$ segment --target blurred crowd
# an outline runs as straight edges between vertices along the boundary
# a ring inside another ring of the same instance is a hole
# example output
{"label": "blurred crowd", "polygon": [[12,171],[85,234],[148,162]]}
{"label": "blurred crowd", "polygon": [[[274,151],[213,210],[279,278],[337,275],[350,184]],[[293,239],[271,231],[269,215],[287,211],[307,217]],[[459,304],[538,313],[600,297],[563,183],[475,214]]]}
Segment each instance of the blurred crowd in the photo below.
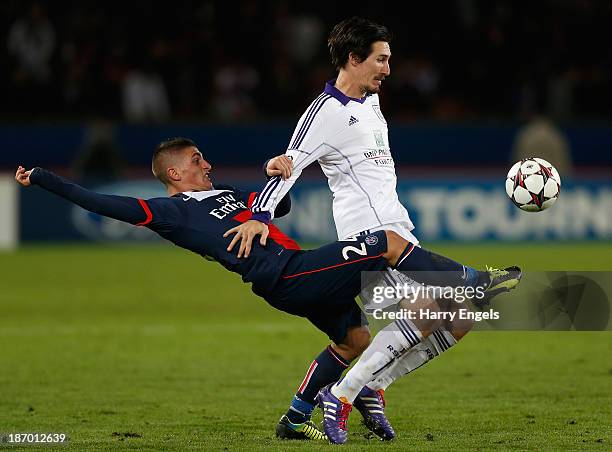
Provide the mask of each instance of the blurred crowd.
{"label": "blurred crowd", "polygon": [[327,52],[326,39],[331,27],[346,16],[361,15],[386,25],[393,31],[391,77],[384,83],[382,95],[385,113],[397,120],[431,119],[460,120],[479,118],[525,119],[541,113],[558,120],[612,117],[612,53],[609,49],[612,38],[612,2],[605,0],[542,0],[535,2],[479,0],[457,0],[422,2],[307,2],[239,0],[235,1],[161,2],[33,1],[4,0],[0,6],[0,23],[4,32],[4,44],[0,49],[0,119],[9,120],[97,118],[143,122],[178,120],[247,121],[296,117],[334,74]]}

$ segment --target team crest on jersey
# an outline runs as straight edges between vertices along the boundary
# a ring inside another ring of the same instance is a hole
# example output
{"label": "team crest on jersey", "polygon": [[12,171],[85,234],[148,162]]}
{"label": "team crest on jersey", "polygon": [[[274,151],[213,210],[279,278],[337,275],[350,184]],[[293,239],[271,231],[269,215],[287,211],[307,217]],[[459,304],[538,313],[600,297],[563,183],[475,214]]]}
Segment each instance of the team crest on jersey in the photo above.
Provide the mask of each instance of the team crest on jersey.
{"label": "team crest on jersey", "polygon": [[378,237],[374,235],[368,235],[364,240],[366,244],[372,246],[377,244],[378,242]]}
{"label": "team crest on jersey", "polygon": [[375,140],[376,146],[379,147],[385,147],[385,142],[383,134],[381,130],[374,130],[373,132]]}
{"label": "team crest on jersey", "polygon": [[379,105],[375,104],[371,106],[372,107],[375,113],[380,120],[385,124],[387,124],[387,123],[382,113]]}

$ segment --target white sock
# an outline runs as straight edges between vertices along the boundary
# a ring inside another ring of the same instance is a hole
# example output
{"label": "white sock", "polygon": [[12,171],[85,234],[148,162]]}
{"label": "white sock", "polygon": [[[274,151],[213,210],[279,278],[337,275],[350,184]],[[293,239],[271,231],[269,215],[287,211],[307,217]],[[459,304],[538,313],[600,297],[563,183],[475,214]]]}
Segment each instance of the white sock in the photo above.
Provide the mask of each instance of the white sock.
{"label": "white sock", "polygon": [[396,320],[378,332],[370,345],[363,353],[358,361],[337,384],[332,387],[331,393],[338,398],[344,397],[351,404],[365,384],[370,381],[387,368],[404,353],[421,342],[423,335],[410,320]]}
{"label": "white sock", "polygon": [[389,385],[402,376],[407,374],[415,370],[425,364],[457,343],[457,341],[450,332],[443,328],[439,328],[412,349],[408,351],[382,372],[375,377],[372,381],[366,384],[370,389],[377,390],[381,389],[386,390]]}

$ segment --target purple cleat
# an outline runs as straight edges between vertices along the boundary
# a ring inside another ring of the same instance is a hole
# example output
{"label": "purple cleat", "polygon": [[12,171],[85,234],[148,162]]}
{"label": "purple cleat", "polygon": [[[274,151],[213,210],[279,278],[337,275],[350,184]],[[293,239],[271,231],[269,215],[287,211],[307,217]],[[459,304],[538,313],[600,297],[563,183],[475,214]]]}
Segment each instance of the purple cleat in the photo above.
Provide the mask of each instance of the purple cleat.
{"label": "purple cleat", "polygon": [[330,390],[334,383],[331,383],[320,390],[316,397],[316,401],[323,412],[323,425],[325,433],[332,444],[344,444],[347,440],[347,425],[348,417],[352,409],[352,404],[343,402],[333,395]]}
{"label": "purple cleat", "polygon": [[384,390],[374,391],[365,385],[358,395],[354,402],[354,407],[359,410],[363,417],[363,422],[366,427],[384,441],[389,441],[394,439],[396,435],[385,414],[384,410],[386,403],[384,399]]}

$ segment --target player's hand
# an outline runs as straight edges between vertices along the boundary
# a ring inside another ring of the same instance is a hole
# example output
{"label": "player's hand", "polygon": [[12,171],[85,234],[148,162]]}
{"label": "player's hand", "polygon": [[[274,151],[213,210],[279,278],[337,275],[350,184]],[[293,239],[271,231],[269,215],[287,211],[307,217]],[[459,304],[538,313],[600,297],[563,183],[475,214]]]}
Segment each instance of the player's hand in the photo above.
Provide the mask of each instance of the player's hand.
{"label": "player's hand", "polygon": [[291,176],[293,163],[291,159],[287,155],[283,154],[270,159],[266,167],[266,172],[269,177],[281,176],[283,180],[287,179]]}
{"label": "player's hand", "polygon": [[30,176],[33,170],[26,171],[24,167],[20,166],[17,169],[15,176],[15,180],[21,185],[25,187],[27,187],[31,185]]}
{"label": "player's hand", "polygon": [[225,232],[223,237],[227,237],[233,233],[235,234],[226,251],[230,252],[237,242],[241,239],[239,250],[237,256],[238,258],[245,257],[245,258],[249,257],[253,241],[256,236],[261,234],[260,244],[265,247],[269,231],[268,225],[262,222],[255,220],[249,220],[244,223]]}

